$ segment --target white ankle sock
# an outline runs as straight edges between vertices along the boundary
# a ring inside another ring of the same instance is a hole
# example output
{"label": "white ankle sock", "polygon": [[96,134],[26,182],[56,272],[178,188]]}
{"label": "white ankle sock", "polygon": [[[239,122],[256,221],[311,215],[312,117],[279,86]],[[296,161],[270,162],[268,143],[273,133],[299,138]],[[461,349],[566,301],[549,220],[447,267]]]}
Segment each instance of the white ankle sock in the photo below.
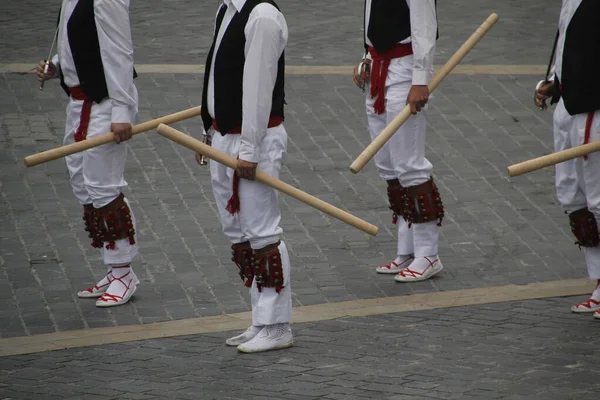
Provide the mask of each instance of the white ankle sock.
{"label": "white ankle sock", "polygon": [[114,279],[107,290],[106,293],[121,297],[123,297],[126,292],[133,284],[133,274],[130,266],[126,265],[128,266],[112,267],[112,275]]}
{"label": "white ankle sock", "polygon": [[597,285],[591,296],[591,298],[597,301],[600,301],[600,279],[598,280],[597,281]]}
{"label": "white ankle sock", "polygon": [[398,255],[396,259],[394,261],[397,265],[401,265],[407,261],[413,258],[413,256],[411,255]]}
{"label": "white ankle sock", "polygon": [[98,287],[102,287],[112,282],[113,279],[112,274],[112,266],[108,266],[106,275],[95,285]]}

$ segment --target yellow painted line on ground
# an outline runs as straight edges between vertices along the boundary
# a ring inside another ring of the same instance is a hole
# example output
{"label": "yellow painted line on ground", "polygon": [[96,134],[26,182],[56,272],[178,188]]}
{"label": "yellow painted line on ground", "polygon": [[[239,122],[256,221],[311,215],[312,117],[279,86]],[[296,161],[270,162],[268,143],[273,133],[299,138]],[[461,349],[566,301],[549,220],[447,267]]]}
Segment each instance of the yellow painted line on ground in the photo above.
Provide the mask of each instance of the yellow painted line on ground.
{"label": "yellow painted line on ground", "polygon": [[[293,323],[315,322],[350,317],[356,317],[394,313],[506,302],[556,297],[561,297],[588,294],[593,291],[594,283],[585,279],[574,279],[521,285],[512,285],[475,289],[470,289],[392,297],[351,301],[296,307],[293,318]],[[141,325],[100,328],[0,339],[0,357],[58,350],[162,338],[246,329],[251,320],[251,313],[245,312],[234,314],[186,319]],[[571,312],[565,308],[564,313]]]}
{"label": "yellow painted line on ground", "polygon": [[[467,64],[457,66],[452,74],[471,75],[543,75],[546,71],[546,66],[542,65],[472,65]],[[141,74],[200,74],[204,72],[204,65],[174,64],[141,64],[136,66],[136,70]],[[291,65],[286,67],[286,73],[290,75],[351,75],[354,67],[350,65],[344,66],[305,66]],[[35,62],[31,63],[0,64],[0,73],[35,73],[30,69],[37,64]],[[434,67],[438,70],[441,66],[438,65]]]}

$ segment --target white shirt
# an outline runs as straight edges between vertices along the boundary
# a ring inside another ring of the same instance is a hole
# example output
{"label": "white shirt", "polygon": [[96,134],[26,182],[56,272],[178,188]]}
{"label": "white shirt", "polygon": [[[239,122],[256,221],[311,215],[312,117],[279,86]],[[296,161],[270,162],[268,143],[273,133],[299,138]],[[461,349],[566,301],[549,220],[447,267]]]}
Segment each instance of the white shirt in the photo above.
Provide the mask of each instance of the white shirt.
{"label": "white shirt", "polygon": [[566,32],[571,20],[578,8],[581,4],[582,0],[563,0],[560,14],[559,25],[559,37],[555,56],[554,69],[555,76],[561,81],[562,65],[562,59],[563,57]]}
{"label": "white shirt", "polygon": [[[411,37],[399,42],[403,44],[412,43],[413,53],[413,85],[427,85],[433,65],[438,25],[437,22],[435,0],[405,0],[410,9]],[[368,46],[372,46],[367,34],[368,30],[372,0],[366,0],[365,31],[366,42]]]}
{"label": "white shirt", "polygon": [[[288,36],[288,30],[285,18],[275,7],[267,3],[261,3],[255,7],[249,15],[249,19],[244,31],[246,39],[243,83],[241,144],[239,154],[239,158],[245,161],[258,163],[260,146],[266,134],[272,106],[272,98],[278,71],[278,61],[287,44]],[[207,105],[209,114],[214,120],[214,72],[215,62],[219,47],[225,32],[235,14],[242,10],[246,0],[224,0],[224,4],[228,7],[217,35],[209,77],[207,92]]]}
{"label": "white shirt", "polygon": [[[129,0],[94,0],[94,13],[101,55],[109,97],[112,103],[112,123],[132,123],[135,117],[137,108],[137,94],[133,80],[133,48],[129,18]],[[53,62],[56,66],[60,65],[64,76],[64,82],[69,87],[75,87],[80,84],[69,44],[67,24],[79,0],[63,0],[59,25],[59,34],[57,42],[57,55],[53,58]]]}

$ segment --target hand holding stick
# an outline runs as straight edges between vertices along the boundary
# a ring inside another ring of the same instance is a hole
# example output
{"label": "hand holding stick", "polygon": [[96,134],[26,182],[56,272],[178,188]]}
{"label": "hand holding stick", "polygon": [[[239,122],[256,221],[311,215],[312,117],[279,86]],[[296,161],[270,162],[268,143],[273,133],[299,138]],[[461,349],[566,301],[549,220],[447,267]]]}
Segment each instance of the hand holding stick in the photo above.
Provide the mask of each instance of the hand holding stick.
{"label": "hand holding stick", "polygon": [[[468,53],[484,36],[493,26],[498,21],[498,14],[492,13],[460,48],[456,52],[432,79],[428,86],[430,94],[436,89],[442,80],[446,78]],[[369,145],[355,160],[350,166],[350,170],[354,173],[358,173],[374,156],[396,132],[400,127],[411,115],[411,106],[409,103],[401,112]]]}
{"label": "hand holding stick", "polygon": [[[76,153],[80,152],[102,145],[110,143],[114,141],[114,133],[110,132],[99,136],[56,148],[25,157],[24,162],[27,167],[31,167],[64,157]],[[139,124],[133,127],[133,135],[155,129],[160,123],[175,123],[193,117],[200,115],[201,106],[199,106]]]}
{"label": "hand holding stick", "polygon": [[[373,236],[377,234],[379,228],[322,200],[315,197],[257,169],[256,174],[256,180],[280,191],[304,203],[321,211]],[[237,160],[227,154],[205,144],[200,141],[164,124],[160,124],[157,129],[158,133],[171,140],[211,159],[227,166],[233,169],[237,169]]]}

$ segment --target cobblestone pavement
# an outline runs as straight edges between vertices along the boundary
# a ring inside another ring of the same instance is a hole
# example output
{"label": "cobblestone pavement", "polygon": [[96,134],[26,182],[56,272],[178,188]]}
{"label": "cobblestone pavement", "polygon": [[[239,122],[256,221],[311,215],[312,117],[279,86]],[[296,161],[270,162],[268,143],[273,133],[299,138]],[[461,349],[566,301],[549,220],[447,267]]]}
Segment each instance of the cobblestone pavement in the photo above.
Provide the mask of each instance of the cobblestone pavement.
{"label": "cobblestone pavement", "polygon": [[273,399],[298,400],[321,399],[386,399],[391,400],[442,399],[571,400],[598,399],[600,365],[593,349],[600,323],[588,316],[572,314],[568,309],[575,299],[551,299],[344,319],[294,326],[296,346],[286,350],[254,355],[245,355],[225,346],[224,341],[232,332],[156,340],[0,358],[0,399],[61,399]]}
{"label": "cobblestone pavement", "polygon": [[[568,229],[567,220],[554,199],[552,169],[508,180],[506,166],[552,151],[551,114],[538,112],[531,103],[531,89],[540,76],[452,75],[440,86],[431,105],[428,156],[433,163],[447,212],[439,249],[447,269],[434,280],[413,284],[398,284],[389,276],[376,275],[372,269],[394,257],[396,242],[385,192],[372,163],[356,176],[347,171],[351,162],[368,143],[362,93],[354,87],[349,76],[331,75],[291,76],[287,78],[288,103],[286,125],[290,138],[289,155],[281,178],[380,227],[380,233],[374,239],[291,198],[282,196],[283,229],[292,254],[294,305],[301,305],[437,291],[585,277],[583,260]],[[99,254],[89,246],[81,221],[81,211],[71,193],[63,160],[28,169],[22,166],[23,157],[61,144],[65,99],[56,82],[48,83],[41,93],[32,75],[2,74],[0,82],[0,208],[0,338],[95,327],[136,324],[249,310],[248,296],[230,260],[229,247],[220,230],[206,170],[196,165],[190,152],[151,132],[133,138],[126,174],[131,189],[127,192],[137,217],[142,254],[134,266],[142,282],[133,301],[125,306],[101,311],[90,301],[76,300],[74,292],[95,282],[104,273]],[[481,1],[478,10],[464,13],[465,1],[440,2],[440,20],[448,39],[440,43],[440,52],[456,48],[492,10],[501,14],[502,22],[472,51],[471,63],[546,63],[559,6],[553,4]],[[188,28],[213,18],[203,14],[208,7],[213,14],[213,2],[169,2],[133,3],[138,62],[193,62],[184,54],[196,50],[199,63],[209,40],[208,34]],[[290,64],[300,63],[309,48],[316,64],[342,64],[354,62],[358,43],[351,43],[361,2],[340,1],[323,4],[312,2],[284,2],[291,28]],[[23,2],[0,5],[1,47],[6,62],[36,61],[47,49],[40,38],[50,38],[52,27],[44,25],[58,2]],[[137,81],[140,93],[140,122],[200,104],[202,75],[144,74]],[[196,118],[173,126],[199,137],[201,123]],[[335,17],[342,10],[350,14]]]}
{"label": "cobblestone pavement", "polygon": [[[476,48],[480,50],[466,57],[465,63],[514,64],[543,64],[547,62],[556,30],[560,1],[540,1],[524,2],[516,0],[478,0],[476,8],[471,0],[447,0],[438,2],[440,33],[438,53],[442,59],[446,60],[493,11],[501,17],[499,23]],[[134,1],[130,4],[137,63],[170,63],[203,64],[211,42],[211,34],[218,0],[180,0],[160,1],[156,0]],[[286,15],[290,36],[286,57],[288,63],[296,65],[353,65],[362,54],[362,25],[363,0],[337,0],[333,1],[311,0],[278,0],[278,4]],[[3,56],[2,63],[13,62],[36,61],[47,56],[56,24],[56,17],[61,2],[57,0],[45,1],[21,0],[17,2],[4,2],[0,7],[0,52]]]}
{"label": "cobblestone pavement", "polygon": [[[541,113],[533,107],[531,90],[541,76],[514,75],[451,75],[439,88],[431,105],[428,151],[447,211],[439,247],[446,269],[435,279],[415,284],[398,284],[389,276],[375,275],[373,268],[392,259],[396,244],[385,192],[372,163],[356,176],[347,171],[351,162],[368,143],[362,94],[346,75],[294,75],[287,78],[289,154],[281,179],[381,227],[377,237],[370,237],[282,195],[283,227],[293,263],[292,289],[295,306],[382,297],[577,278],[586,276],[582,255],[574,245],[567,222],[554,197],[552,168],[509,180],[506,166],[552,151],[551,112]],[[271,399],[597,399],[599,366],[592,345],[600,325],[589,316],[571,314],[567,308],[579,298],[537,300],[353,318],[294,325],[296,346],[289,350],[248,357],[222,345],[229,332],[0,358],[0,399],[143,399],[148,398]],[[0,338],[109,326],[124,326],[249,310],[249,299],[230,260],[229,248],[220,229],[206,170],[196,165],[190,152],[151,132],[133,138],[127,167],[128,195],[136,213],[142,253],[134,267],[142,282],[132,303],[105,311],[75,297],[75,292],[99,279],[103,272],[99,255],[88,244],[63,160],[25,170],[22,157],[60,145],[62,139],[65,98],[55,81],[40,92],[33,76],[0,73]],[[558,17],[559,2],[477,1],[446,0],[439,2],[440,38],[436,63],[442,64],[492,11],[498,13],[501,20],[463,62],[469,64],[543,65],[547,63]],[[138,64],[203,64],[217,2],[213,0],[132,1],[132,18]],[[361,0],[279,0],[291,30],[286,62],[290,65],[352,65],[361,56]],[[0,52],[3,63],[34,63],[47,55],[60,2],[24,0],[0,3]],[[137,81],[140,94],[140,122],[200,104],[201,74],[142,74]],[[173,126],[199,138],[200,122],[196,118]]]}

